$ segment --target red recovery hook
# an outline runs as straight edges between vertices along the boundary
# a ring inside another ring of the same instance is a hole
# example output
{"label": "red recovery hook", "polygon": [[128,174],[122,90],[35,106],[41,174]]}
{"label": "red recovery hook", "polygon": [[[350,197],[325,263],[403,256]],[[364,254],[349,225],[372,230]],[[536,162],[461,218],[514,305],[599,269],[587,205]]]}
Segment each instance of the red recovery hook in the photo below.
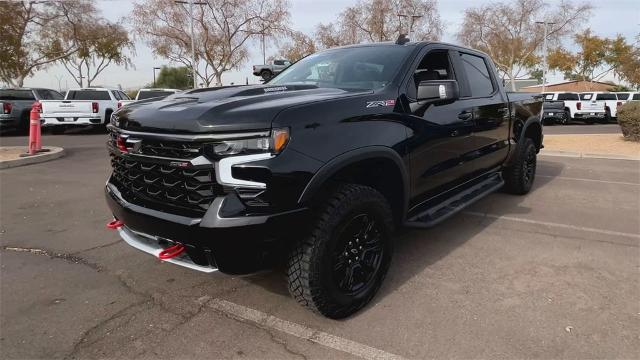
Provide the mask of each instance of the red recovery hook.
{"label": "red recovery hook", "polygon": [[177,256],[181,254],[185,251],[185,249],[184,245],[178,243],[163,250],[158,254],[158,258],[162,260],[167,260]]}
{"label": "red recovery hook", "polygon": [[125,225],[124,224],[122,221],[115,219],[108,223],[107,223],[106,227],[113,230],[117,229]]}

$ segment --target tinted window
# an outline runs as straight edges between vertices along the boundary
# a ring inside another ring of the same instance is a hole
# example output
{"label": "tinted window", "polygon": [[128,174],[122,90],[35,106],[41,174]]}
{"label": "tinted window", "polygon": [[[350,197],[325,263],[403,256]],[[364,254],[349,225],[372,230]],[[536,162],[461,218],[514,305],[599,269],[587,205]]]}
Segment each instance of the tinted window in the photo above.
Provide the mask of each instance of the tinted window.
{"label": "tinted window", "polygon": [[74,90],[68,92],[67,96],[67,100],[110,100],[110,97],[108,91],[84,90]]}
{"label": "tinted window", "polygon": [[625,93],[617,93],[617,98],[620,100],[628,100],[630,95],[631,94]]}
{"label": "tinted window", "polygon": [[376,89],[384,87],[390,83],[413,48],[408,46],[364,46],[329,50],[308,56],[289,67],[270,81],[267,85],[302,84],[309,84],[324,87],[350,89]]}
{"label": "tinted window", "polygon": [[54,100],[60,100],[64,99],[64,96],[58,92],[53,90],[47,90],[51,99]]}
{"label": "tinted window", "polygon": [[159,97],[164,97],[172,94],[175,92],[167,91],[159,91],[161,90],[155,91],[156,90],[152,91],[141,91],[138,95],[138,100],[140,100]]}
{"label": "tinted window", "polygon": [[493,93],[494,89],[488,68],[483,58],[478,56],[461,53],[461,57],[471,91],[471,97],[477,97],[488,96]]}
{"label": "tinted window", "polygon": [[282,60],[275,60],[274,63],[274,65],[284,65],[284,61]]}
{"label": "tinted window", "polygon": [[0,100],[35,100],[35,98],[32,91],[30,90],[0,90]]}
{"label": "tinted window", "polygon": [[543,94],[544,96],[545,101],[552,101],[554,97],[554,94]]}
{"label": "tinted window", "polygon": [[130,100],[130,97],[125,93],[121,91],[118,91],[118,93],[119,93],[122,100]]}
{"label": "tinted window", "polygon": [[117,91],[113,91],[113,95],[116,100],[122,100],[122,98],[119,92]]}
{"label": "tinted window", "polygon": [[640,94],[634,94],[632,100],[640,100]]}
{"label": "tinted window", "polygon": [[612,93],[606,93],[604,94],[597,94],[596,99],[597,100],[617,100],[616,95]]}
{"label": "tinted window", "polygon": [[594,94],[588,93],[584,94],[580,94],[580,99],[583,100],[591,100],[591,99],[593,95]]}
{"label": "tinted window", "polygon": [[579,100],[578,94],[570,93],[562,93],[558,94],[558,100]]}

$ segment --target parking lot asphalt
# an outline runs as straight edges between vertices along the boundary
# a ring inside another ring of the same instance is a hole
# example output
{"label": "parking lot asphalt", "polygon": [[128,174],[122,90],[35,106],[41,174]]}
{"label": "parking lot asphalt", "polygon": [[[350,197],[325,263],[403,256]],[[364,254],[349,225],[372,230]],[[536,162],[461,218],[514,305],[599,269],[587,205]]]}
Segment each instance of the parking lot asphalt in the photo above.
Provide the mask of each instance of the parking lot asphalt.
{"label": "parking lot asphalt", "polygon": [[[64,146],[67,156],[51,162],[0,171],[0,346],[3,358],[358,358],[637,358],[640,354],[640,248],[640,161],[540,157],[535,189],[523,198],[496,192],[436,228],[425,230],[404,229],[398,233],[395,257],[384,285],[371,304],[355,316],[341,321],[329,320],[309,313],[288,296],[281,270],[274,270],[244,277],[199,273],[159,261],[126,245],[104,225],[111,218],[103,199],[103,187],[109,171],[104,134],[44,136],[44,145]],[[2,137],[2,145],[26,144],[25,137]]]}

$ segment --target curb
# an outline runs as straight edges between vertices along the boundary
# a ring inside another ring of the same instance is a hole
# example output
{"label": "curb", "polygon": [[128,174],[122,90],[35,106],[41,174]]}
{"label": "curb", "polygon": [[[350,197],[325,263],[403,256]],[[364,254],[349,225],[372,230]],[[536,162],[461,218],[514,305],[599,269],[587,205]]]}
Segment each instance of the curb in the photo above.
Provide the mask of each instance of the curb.
{"label": "curb", "polygon": [[540,153],[540,155],[547,156],[567,157],[578,158],[589,158],[600,159],[621,160],[625,160],[640,161],[640,157],[636,157],[627,155],[607,154],[593,154],[576,152],[562,151],[545,150],[543,149]]}
{"label": "curb", "polygon": [[[40,163],[45,162],[63,157],[65,153],[64,149],[60,147],[44,146],[43,149],[48,149],[51,151],[28,157],[23,157],[16,159],[0,161],[0,169],[4,169],[28,165]],[[6,148],[16,148],[25,149],[25,146],[18,146],[14,147],[3,147]]]}

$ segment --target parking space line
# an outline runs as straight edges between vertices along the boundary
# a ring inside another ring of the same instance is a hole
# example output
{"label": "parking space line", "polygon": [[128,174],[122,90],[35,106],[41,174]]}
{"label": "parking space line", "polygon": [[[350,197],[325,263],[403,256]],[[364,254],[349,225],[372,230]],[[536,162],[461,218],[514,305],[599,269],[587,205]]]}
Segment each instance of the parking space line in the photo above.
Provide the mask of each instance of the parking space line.
{"label": "parking space line", "polygon": [[536,174],[536,177],[546,178],[557,179],[566,180],[581,181],[590,182],[605,183],[614,184],[625,185],[640,186],[640,183],[621,182],[617,181],[598,180],[596,179],[579,178],[567,177],[558,176],[542,175]]}
{"label": "parking space line", "polygon": [[284,320],[260,311],[227,301],[220,299],[212,299],[208,305],[214,309],[224,314],[236,319],[252,322],[262,327],[275,330],[337,350],[367,359],[395,359],[400,360],[406,358],[356,342],[320,331],[306,326]]}
{"label": "parking space line", "polygon": [[474,216],[491,218],[531,224],[568,229],[602,234],[605,235],[609,235],[625,237],[636,239],[640,239],[640,234],[629,233],[606,230],[572,225],[557,223],[533,220],[507,216],[485,213],[468,211],[464,211],[463,214]]}

